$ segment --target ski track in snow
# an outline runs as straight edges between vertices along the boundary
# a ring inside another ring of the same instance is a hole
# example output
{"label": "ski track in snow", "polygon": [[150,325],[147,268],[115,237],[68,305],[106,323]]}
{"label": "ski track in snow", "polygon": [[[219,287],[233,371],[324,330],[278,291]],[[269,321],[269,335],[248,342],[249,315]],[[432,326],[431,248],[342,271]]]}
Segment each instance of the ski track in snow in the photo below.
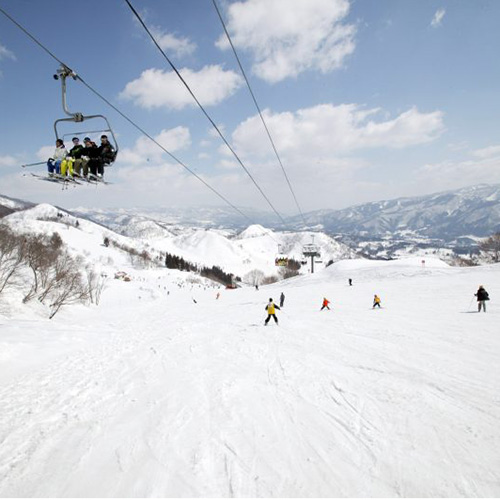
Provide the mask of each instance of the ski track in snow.
{"label": "ski track in snow", "polygon": [[[39,319],[35,330],[29,319],[2,319],[2,331],[8,336],[3,345],[21,358],[24,352],[34,357],[19,368],[8,356],[0,372],[3,383],[0,392],[0,496],[109,497],[190,497],[459,496],[500,496],[500,484],[499,309],[492,299],[488,314],[468,314],[455,297],[473,293],[478,282],[488,283],[491,297],[500,297],[500,265],[483,269],[435,271],[421,276],[402,270],[377,271],[377,281],[355,279],[355,287],[345,287],[346,279],[331,279],[320,275],[254,290],[225,291],[217,302],[213,290],[197,290],[194,305],[191,291],[177,290],[167,297],[156,290],[157,282],[131,283],[113,282],[99,308],[75,307],[62,312],[51,321]],[[280,324],[263,326],[267,296],[277,297],[283,288],[287,294],[285,306],[278,314]],[[61,342],[60,351],[45,343],[36,357],[24,348],[52,335]],[[381,293],[384,309],[371,311],[370,302],[374,292]],[[332,311],[318,311],[324,295],[332,300]],[[15,343],[14,334],[24,332],[23,343]]]}

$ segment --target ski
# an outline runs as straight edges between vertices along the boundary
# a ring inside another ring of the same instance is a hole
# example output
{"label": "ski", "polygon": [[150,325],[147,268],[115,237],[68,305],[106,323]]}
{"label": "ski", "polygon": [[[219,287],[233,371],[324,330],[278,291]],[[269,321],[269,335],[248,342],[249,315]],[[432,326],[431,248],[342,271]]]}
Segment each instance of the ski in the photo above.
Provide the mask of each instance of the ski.
{"label": "ski", "polygon": [[97,183],[101,183],[107,185],[112,184],[109,182],[104,180],[103,178],[96,175],[92,174],[89,173],[87,178],[89,179],[87,180]]}
{"label": "ski", "polygon": [[81,183],[71,177],[64,177],[58,174],[53,174],[52,176],[46,175],[42,175],[34,173],[30,173],[30,175],[40,180],[66,185],[70,184],[74,184],[81,185]]}

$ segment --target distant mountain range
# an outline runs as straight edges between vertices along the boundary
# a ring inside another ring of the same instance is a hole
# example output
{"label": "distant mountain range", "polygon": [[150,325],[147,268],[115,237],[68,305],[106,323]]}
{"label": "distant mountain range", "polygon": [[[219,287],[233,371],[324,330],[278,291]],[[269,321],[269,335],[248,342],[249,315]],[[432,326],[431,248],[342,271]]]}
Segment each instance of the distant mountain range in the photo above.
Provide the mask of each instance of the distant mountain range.
{"label": "distant mountain range", "polygon": [[389,235],[412,235],[425,238],[437,238],[448,242],[464,236],[484,237],[500,230],[500,185],[481,185],[424,196],[368,203],[339,210],[324,210],[312,212],[305,215],[305,223],[296,216],[291,222],[290,228],[299,229],[305,225],[307,228],[316,227],[328,233],[346,234],[365,237],[381,237]]}
{"label": "distant mountain range", "polygon": [[[124,235],[141,238],[168,238],[188,233],[195,228],[219,230],[224,237],[234,235],[256,222],[265,227],[281,231],[316,231],[328,234],[369,256],[387,258],[396,257],[403,249],[407,254],[423,248],[449,249],[457,253],[467,253],[477,250],[478,240],[500,230],[500,185],[480,185],[423,196],[367,203],[340,210],[322,210],[305,213],[304,218],[297,216],[287,218],[284,225],[276,219],[275,214],[246,208],[241,210],[249,217],[244,218],[229,207],[94,209],[78,208],[71,211],[76,215],[90,219]],[[0,217],[13,211],[31,207],[31,203],[0,196]]]}

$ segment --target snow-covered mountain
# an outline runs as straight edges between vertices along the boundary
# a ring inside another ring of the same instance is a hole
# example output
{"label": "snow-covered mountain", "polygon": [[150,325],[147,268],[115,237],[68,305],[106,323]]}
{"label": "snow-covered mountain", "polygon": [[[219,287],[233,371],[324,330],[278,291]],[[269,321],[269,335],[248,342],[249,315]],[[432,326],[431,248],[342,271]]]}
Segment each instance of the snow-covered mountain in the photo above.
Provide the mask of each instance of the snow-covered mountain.
{"label": "snow-covered mountain", "polygon": [[1,195],[0,196],[0,218],[19,210],[23,210],[32,207],[36,204]]}
{"label": "snow-covered mountain", "polygon": [[[338,233],[364,237],[380,237],[388,235],[439,239],[448,242],[458,238],[467,236],[484,237],[500,229],[500,185],[479,185],[452,191],[437,193],[432,195],[374,202],[364,204],[340,210],[323,210],[309,213],[305,215],[307,227],[316,226],[329,233]],[[303,225],[301,220],[294,218],[293,226],[298,229]]]}
{"label": "snow-covered mountain", "polygon": [[[3,217],[4,222],[13,226],[17,231],[50,233],[55,231],[60,233],[63,240],[68,239],[68,244],[74,254],[83,254],[97,261],[110,259],[110,249],[103,246],[104,238],[108,238],[120,245],[149,253],[161,264],[167,252],[199,266],[209,267],[216,266],[225,272],[242,278],[251,271],[258,270],[268,276],[278,275],[275,260],[278,254],[303,262],[302,247],[314,241],[322,255],[315,262],[316,271],[330,262],[356,257],[356,252],[322,233],[302,232],[277,232],[258,225],[251,226],[238,234],[225,230],[185,227],[178,225],[170,226],[163,222],[154,221],[143,216],[134,216],[126,214],[118,215],[112,225],[112,229],[106,227],[97,216],[97,222],[46,204],[41,204]],[[310,263],[308,259],[300,271],[307,274]],[[119,229],[123,234],[116,233],[113,229]],[[113,261],[118,258],[113,254]],[[109,223],[109,218],[103,220]]]}
{"label": "snow-covered mountain", "polygon": [[[323,251],[323,261],[351,257],[357,252],[375,258],[398,258],[410,255],[437,255],[451,262],[459,255],[471,256],[477,252],[480,239],[500,230],[500,185],[481,185],[426,196],[374,202],[339,210],[322,210],[304,214],[305,222],[297,217],[288,218],[286,226],[279,224],[274,214],[254,211],[249,214],[262,223],[250,225],[251,232],[260,227],[268,228],[252,243],[256,236],[248,232],[249,222],[228,207],[205,208],[105,209],[78,208],[72,211],[74,215],[91,220],[123,235],[152,242],[164,251],[188,256],[199,264],[219,265],[231,267],[230,272],[245,273],[252,264],[268,269],[279,249],[301,261],[301,246],[311,242],[312,230],[318,234],[317,242]],[[33,204],[0,196],[0,210],[3,205],[5,213],[26,208]],[[199,252],[195,249],[204,247],[203,236],[220,242],[220,249],[215,260],[210,252]],[[340,247],[335,241],[343,243]]]}
{"label": "snow-covered mountain", "polygon": [[135,225],[140,220],[153,221],[162,226],[169,227],[179,226],[184,227],[195,227],[217,229],[227,229],[240,231],[244,229],[254,221],[269,227],[274,228],[278,226],[275,214],[248,208],[241,208],[248,218],[243,217],[229,207],[200,207],[161,207],[155,208],[139,207],[127,208],[93,209],[86,207],[79,207],[72,210],[72,212],[91,218],[109,227],[124,233],[128,232],[127,225]]}

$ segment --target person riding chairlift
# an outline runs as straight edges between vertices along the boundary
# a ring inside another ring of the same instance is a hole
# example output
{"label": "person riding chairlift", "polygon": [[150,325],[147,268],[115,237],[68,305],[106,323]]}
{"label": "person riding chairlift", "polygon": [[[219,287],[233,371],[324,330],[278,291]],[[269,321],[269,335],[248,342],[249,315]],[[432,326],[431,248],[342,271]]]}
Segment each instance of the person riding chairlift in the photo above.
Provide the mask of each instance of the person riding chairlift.
{"label": "person riding chairlift", "polygon": [[56,148],[53,155],[47,162],[49,176],[53,176],[55,174],[59,175],[61,172],[61,164],[64,159],[68,156],[68,152],[62,140],[57,138],[56,143]]}

